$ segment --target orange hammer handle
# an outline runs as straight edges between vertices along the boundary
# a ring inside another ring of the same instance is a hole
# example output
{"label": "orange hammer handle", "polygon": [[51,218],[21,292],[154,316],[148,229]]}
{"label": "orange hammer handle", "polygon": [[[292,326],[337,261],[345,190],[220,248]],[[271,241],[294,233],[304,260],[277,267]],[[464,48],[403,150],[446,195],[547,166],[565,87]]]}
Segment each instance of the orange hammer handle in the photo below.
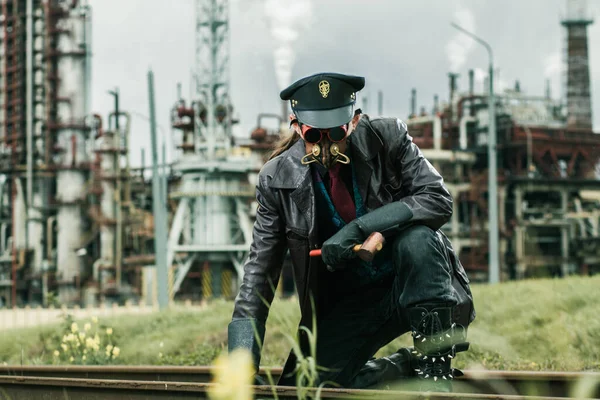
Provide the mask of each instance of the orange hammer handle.
{"label": "orange hammer handle", "polygon": [[[363,244],[357,244],[353,246],[353,251],[358,254],[358,257],[365,261],[369,262],[372,261],[376,253],[382,249],[385,242],[385,239],[381,233],[377,232],[373,232],[364,242]],[[309,252],[309,256],[314,257],[321,256],[321,249],[314,249]]]}

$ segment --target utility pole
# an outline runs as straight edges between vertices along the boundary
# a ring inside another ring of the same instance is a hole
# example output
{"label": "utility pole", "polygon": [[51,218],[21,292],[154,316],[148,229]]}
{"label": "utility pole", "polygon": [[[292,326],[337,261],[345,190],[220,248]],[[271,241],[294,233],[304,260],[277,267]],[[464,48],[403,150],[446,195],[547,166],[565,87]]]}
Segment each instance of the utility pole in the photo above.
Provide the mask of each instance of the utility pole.
{"label": "utility pole", "polygon": [[167,252],[167,234],[168,230],[167,225],[166,204],[164,200],[161,179],[159,172],[158,145],[157,143],[156,122],[154,96],[154,80],[153,73],[150,69],[148,76],[149,108],[151,134],[152,158],[152,182],[153,204],[154,227],[155,235],[155,261],[159,308],[162,310],[168,307],[169,303],[168,288],[168,267],[166,258]]}
{"label": "utility pole", "polygon": [[453,27],[461,31],[472,38],[485,47],[488,52],[489,60],[489,82],[488,105],[489,118],[488,127],[488,141],[487,145],[488,155],[488,200],[489,218],[488,222],[489,256],[489,283],[493,284],[498,283],[500,279],[499,256],[499,238],[498,215],[497,174],[497,149],[495,99],[494,88],[493,84],[494,80],[493,55],[491,47],[487,42],[456,24],[452,23]]}

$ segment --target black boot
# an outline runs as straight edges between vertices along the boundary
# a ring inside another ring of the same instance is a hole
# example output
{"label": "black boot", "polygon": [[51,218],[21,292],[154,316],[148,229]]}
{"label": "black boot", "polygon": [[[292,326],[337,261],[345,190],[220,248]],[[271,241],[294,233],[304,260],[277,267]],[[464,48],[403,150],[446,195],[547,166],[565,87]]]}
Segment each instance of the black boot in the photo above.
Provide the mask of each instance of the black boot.
{"label": "black boot", "polygon": [[451,382],[455,376],[460,376],[460,371],[452,370],[451,363],[457,352],[466,350],[469,344],[464,342],[465,337],[464,330],[452,321],[452,308],[443,305],[433,304],[424,304],[408,309],[414,345],[413,355],[414,365],[414,370],[418,379],[420,391],[445,392],[452,392]]}

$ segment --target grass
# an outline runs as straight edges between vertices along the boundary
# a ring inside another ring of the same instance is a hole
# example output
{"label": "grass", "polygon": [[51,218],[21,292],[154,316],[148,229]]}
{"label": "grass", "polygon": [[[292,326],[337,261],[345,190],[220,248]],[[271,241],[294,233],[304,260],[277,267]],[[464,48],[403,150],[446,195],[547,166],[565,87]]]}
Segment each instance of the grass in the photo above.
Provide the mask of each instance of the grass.
{"label": "grass", "polygon": [[[477,316],[469,330],[470,350],[457,356],[455,366],[459,368],[474,368],[520,370],[600,371],[600,290],[600,276],[508,282],[491,287],[486,285],[473,285]],[[101,319],[101,323],[113,327],[116,342],[122,351],[116,363],[138,365],[209,365],[227,346],[227,327],[233,308],[233,303],[219,300],[212,303],[208,308],[198,311],[178,310],[143,316]],[[50,364],[53,356],[40,339],[59,329],[58,325],[3,332],[0,342],[0,363],[15,364]],[[268,322],[262,365],[282,366],[291,347],[285,336],[294,333],[300,316],[296,299],[279,299],[274,302]],[[385,355],[411,344],[407,334],[379,350],[378,355]]]}

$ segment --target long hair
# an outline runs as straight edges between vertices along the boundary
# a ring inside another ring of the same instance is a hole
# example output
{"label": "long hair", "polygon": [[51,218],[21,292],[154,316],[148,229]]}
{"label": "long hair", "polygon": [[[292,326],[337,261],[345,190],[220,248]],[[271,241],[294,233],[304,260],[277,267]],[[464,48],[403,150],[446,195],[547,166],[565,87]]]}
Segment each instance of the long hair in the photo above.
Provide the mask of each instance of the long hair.
{"label": "long hair", "polygon": [[270,160],[276,157],[291,147],[300,139],[300,135],[294,130],[291,130],[291,133],[286,134],[282,134],[280,138],[274,145],[273,150],[269,157],[269,161]]}

